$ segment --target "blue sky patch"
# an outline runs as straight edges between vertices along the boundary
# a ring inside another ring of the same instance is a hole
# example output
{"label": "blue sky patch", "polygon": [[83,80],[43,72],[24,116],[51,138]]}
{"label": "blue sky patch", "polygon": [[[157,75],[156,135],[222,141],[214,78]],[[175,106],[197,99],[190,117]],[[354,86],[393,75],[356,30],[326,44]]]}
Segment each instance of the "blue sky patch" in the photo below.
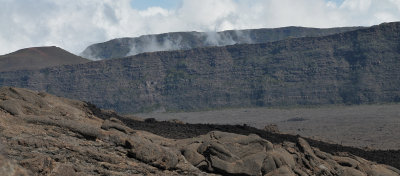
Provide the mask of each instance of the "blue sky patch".
{"label": "blue sky patch", "polygon": [[161,7],[167,9],[173,9],[178,8],[182,1],[183,0],[131,0],[131,4],[132,8],[140,10],[144,10],[150,7]]}
{"label": "blue sky patch", "polygon": [[341,5],[342,4],[344,0],[326,0],[324,1],[329,1],[334,2],[338,5]]}

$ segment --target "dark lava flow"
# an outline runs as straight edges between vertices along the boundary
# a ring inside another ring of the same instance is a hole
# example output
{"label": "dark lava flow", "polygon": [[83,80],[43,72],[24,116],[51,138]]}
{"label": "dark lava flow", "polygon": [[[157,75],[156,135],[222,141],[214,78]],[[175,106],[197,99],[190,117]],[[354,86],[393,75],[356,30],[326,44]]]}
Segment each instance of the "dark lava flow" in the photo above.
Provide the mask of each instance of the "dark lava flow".
{"label": "dark lava flow", "polygon": [[[92,104],[88,103],[88,108],[98,117],[104,119],[108,119],[112,117],[119,119],[129,127],[135,130],[141,130],[150,132],[154,134],[168,138],[175,139],[190,138],[206,134],[211,131],[221,131],[245,135],[256,134],[265,139],[273,143],[280,143],[287,141],[296,143],[299,136],[294,135],[273,133],[269,132],[245,125],[227,125],[205,124],[182,124],[163,121],[150,120],[140,121],[125,118],[113,112],[106,112],[101,110]],[[343,146],[336,144],[332,144],[303,137],[303,138],[307,140],[311,146],[318,148],[322,151],[330,153],[347,152],[371,161],[392,166],[400,169],[400,150],[364,150],[359,148]]]}

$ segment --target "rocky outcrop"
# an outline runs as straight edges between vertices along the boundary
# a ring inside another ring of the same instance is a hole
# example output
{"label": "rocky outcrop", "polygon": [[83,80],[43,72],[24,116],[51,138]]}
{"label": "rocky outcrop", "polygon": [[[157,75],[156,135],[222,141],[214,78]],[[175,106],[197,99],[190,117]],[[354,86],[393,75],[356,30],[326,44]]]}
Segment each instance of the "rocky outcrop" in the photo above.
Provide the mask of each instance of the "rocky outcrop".
{"label": "rocky outcrop", "polygon": [[[11,159],[0,158],[0,171],[9,175],[109,175],[133,175],[137,174],[150,175],[282,175],[341,175],[345,176],[360,175],[380,176],[378,175],[398,176],[400,171],[390,166],[374,163],[347,153],[341,153],[336,155],[328,154],[310,146],[306,140],[299,138],[296,143],[289,142],[274,144],[254,134],[244,135],[215,131],[197,137],[184,139],[169,139],[148,132],[135,130],[129,127],[116,117],[105,119],[98,118],[87,103],[61,98],[45,93],[36,92],[23,89],[6,87],[0,89],[0,138],[3,144],[2,153]],[[16,105],[13,110],[7,105],[8,101]]]}
{"label": "rocky outcrop", "polygon": [[102,43],[94,44],[86,48],[81,54],[83,57],[95,60],[109,59],[114,58],[120,58],[147,52],[178,50],[185,50],[202,47],[222,46],[238,44],[251,44],[272,42],[282,40],[289,38],[308,37],[314,37],[330,35],[338,33],[360,29],[363,27],[354,27],[332,28],[323,29],[298,27],[282,27],[284,28],[261,29],[239,30],[234,30],[219,32],[178,32],[153,35],[146,35],[135,38],[121,38],[115,39]]}
{"label": "rocky outcrop", "polygon": [[[115,119],[103,120],[93,115],[86,103],[57,97],[49,94],[7,87],[0,89],[0,138],[3,143],[2,152],[11,159],[16,160],[18,164],[36,175],[126,175],[143,174],[166,175],[179,175],[179,167],[191,166],[184,163],[185,159],[181,157],[177,151],[152,142],[157,136],[129,129],[119,121]],[[204,172],[193,168],[185,170],[188,174],[200,175]],[[18,105],[13,109],[9,109],[8,102]],[[171,139],[162,139],[167,142]]]}
{"label": "rocky outcrop", "polygon": [[399,175],[400,171],[391,167],[370,162],[347,153],[336,156],[321,151],[315,148],[310,147],[308,143],[303,139],[299,138],[297,144],[288,142],[274,145],[268,141],[263,139],[256,135],[251,135],[247,136],[215,131],[203,136],[197,138],[179,141],[178,146],[187,160],[195,166],[210,172],[232,175],[302,175],[338,175],[342,176],[363,175],[378,175],[382,174],[391,175]]}
{"label": "rocky outcrop", "polygon": [[183,111],[233,107],[318,105],[335,104],[354,104],[400,102],[400,96],[400,76],[398,70],[400,63],[398,50],[399,40],[400,23],[389,23],[364,29],[322,37],[295,38],[271,43],[203,48],[181,51],[147,53],[125,58],[91,62],[84,64],[63,66],[29,71],[0,72],[0,86],[21,87],[51,93],[56,95],[90,102],[106,109],[113,109],[120,113],[127,113],[157,111]]}

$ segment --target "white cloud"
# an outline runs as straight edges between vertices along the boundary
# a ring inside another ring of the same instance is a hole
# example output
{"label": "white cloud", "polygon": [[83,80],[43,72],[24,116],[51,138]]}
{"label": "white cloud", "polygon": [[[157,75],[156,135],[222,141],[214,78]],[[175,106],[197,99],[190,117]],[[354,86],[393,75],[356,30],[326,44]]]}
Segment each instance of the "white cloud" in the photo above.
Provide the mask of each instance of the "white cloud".
{"label": "white cloud", "polygon": [[140,16],[145,17],[150,17],[159,15],[164,16],[169,16],[170,14],[171,13],[167,10],[160,7],[149,7],[149,8],[143,11],[140,11],[139,14]]}
{"label": "white cloud", "polygon": [[182,7],[178,11],[178,18],[179,18],[187,22],[192,26],[198,29],[205,30],[223,30],[222,25],[223,23],[227,24],[231,20],[231,16],[236,14],[239,10],[234,1],[230,0],[200,0],[202,1],[194,0],[188,0],[184,1]]}
{"label": "white cloud", "polygon": [[353,10],[365,12],[369,10],[371,6],[372,2],[372,0],[345,0],[341,6],[343,8],[347,8],[351,10]]}
{"label": "white cloud", "polygon": [[131,8],[130,0],[83,0],[79,1],[59,0],[26,0],[22,1],[8,0],[0,0],[0,55],[25,47],[48,45],[56,45],[78,54],[90,44],[100,42],[119,37],[133,37],[146,34],[180,31],[216,31],[234,29],[292,26],[323,27],[372,25],[384,22],[400,20],[400,0],[345,0],[342,4],[338,4],[333,0],[200,0],[183,0],[181,6],[176,9],[165,9],[161,7],[153,7],[143,10],[138,10]]}

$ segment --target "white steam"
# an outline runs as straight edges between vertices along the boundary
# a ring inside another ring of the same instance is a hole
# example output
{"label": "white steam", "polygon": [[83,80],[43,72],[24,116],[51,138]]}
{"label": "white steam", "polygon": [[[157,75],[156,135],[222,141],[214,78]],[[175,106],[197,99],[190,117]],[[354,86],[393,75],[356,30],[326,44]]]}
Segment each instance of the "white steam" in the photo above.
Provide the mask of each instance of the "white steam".
{"label": "white steam", "polygon": [[[58,0],[0,0],[0,54],[4,54],[26,47],[49,45],[55,45],[77,54],[91,44],[102,42],[115,38],[128,37],[177,31],[201,31],[205,32],[238,29],[267,28],[290,26],[323,27],[358,26],[368,26],[381,23],[400,20],[400,0],[345,0],[341,3],[337,3],[337,0],[200,0],[183,0],[180,6],[174,9],[168,9],[161,7],[153,7],[143,10],[135,9],[130,0],[86,0],[80,1]],[[179,46],[179,42],[149,42],[149,51],[159,50],[159,48],[172,49]],[[211,36],[208,41],[216,43],[231,42],[228,36]]]}
{"label": "white steam", "polygon": [[135,55],[140,53],[149,52],[161,51],[178,50],[185,47],[181,45],[184,45],[181,43],[182,39],[181,35],[180,37],[179,35],[177,39],[173,40],[168,37],[162,40],[163,41],[158,41],[155,35],[146,35],[148,36],[143,36],[138,39],[142,42],[140,44],[138,43],[134,43],[131,47],[130,51],[129,52],[126,56]]}
{"label": "white steam", "polygon": [[[216,46],[221,46],[232,45],[240,43],[253,43],[253,41],[249,36],[248,32],[238,31],[233,31],[233,36],[231,34],[232,32],[208,32],[202,33],[196,32],[186,33],[186,35],[191,35],[192,38],[185,38],[180,34],[164,34],[167,36],[162,38],[157,38],[157,35],[152,35],[142,36],[138,38],[132,39],[134,41],[131,45],[130,51],[124,56],[129,56],[147,52],[166,51],[188,49],[199,47]],[[196,41],[196,44],[190,43]]]}

